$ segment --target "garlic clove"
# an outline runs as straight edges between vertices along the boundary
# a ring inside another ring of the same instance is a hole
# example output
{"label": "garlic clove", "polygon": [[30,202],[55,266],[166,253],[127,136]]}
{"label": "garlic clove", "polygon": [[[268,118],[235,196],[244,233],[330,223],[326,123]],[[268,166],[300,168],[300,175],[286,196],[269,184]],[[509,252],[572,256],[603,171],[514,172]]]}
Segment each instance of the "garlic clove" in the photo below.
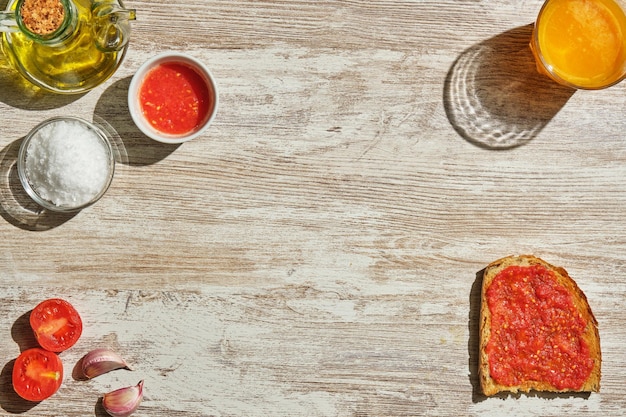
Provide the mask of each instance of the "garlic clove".
{"label": "garlic clove", "polygon": [[100,348],[91,351],[84,356],[82,362],[82,371],[84,376],[89,379],[117,369],[130,369],[124,360],[116,353],[110,350],[104,348]]}
{"label": "garlic clove", "polygon": [[115,390],[104,395],[103,398],[102,404],[106,412],[113,417],[127,417],[136,411],[143,398],[143,387],[144,381],[142,380],[135,386],[131,386]]}

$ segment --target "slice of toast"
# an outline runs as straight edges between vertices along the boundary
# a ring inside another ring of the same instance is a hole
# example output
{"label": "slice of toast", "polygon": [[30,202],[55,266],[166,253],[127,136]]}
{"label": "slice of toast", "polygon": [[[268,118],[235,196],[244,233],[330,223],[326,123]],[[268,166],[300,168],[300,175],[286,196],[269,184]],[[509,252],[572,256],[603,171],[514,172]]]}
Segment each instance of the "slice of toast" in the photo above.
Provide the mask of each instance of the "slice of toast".
{"label": "slice of toast", "polygon": [[532,255],[522,255],[503,258],[488,265],[484,271],[482,284],[479,335],[479,377],[481,389],[485,395],[489,396],[502,392],[528,392],[532,390],[548,392],[596,392],[600,390],[601,358],[599,334],[596,320],[583,293],[563,268],[556,267]]}

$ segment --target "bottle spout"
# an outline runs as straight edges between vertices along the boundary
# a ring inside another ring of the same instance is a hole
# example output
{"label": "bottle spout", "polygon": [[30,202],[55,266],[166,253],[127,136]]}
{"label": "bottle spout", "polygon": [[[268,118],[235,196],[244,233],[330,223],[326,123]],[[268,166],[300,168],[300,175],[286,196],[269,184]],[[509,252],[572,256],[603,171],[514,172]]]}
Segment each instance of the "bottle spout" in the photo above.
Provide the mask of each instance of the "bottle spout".
{"label": "bottle spout", "polygon": [[111,52],[118,51],[124,48],[129,41],[131,29],[130,22],[136,20],[136,9],[124,9],[119,4],[111,2],[96,2],[92,8],[92,28],[96,44],[102,50],[106,52]]}

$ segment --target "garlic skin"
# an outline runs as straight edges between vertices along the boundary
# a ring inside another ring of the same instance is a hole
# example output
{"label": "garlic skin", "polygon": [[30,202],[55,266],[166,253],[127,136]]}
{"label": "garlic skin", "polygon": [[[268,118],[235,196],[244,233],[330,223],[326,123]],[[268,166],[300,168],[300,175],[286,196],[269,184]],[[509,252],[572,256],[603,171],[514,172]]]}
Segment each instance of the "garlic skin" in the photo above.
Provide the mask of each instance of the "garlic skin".
{"label": "garlic skin", "polygon": [[102,404],[105,411],[112,417],[128,417],[137,410],[143,398],[143,386],[144,382],[142,379],[137,385],[118,389],[108,393],[103,396]]}
{"label": "garlic skin", "polygon": [[89,379],[93,378],[116,369],[130,369],[126,362],[116,353],[108,349],[100,348],[91,351],[84,356],[82,362],[82,371],[84,376]]}

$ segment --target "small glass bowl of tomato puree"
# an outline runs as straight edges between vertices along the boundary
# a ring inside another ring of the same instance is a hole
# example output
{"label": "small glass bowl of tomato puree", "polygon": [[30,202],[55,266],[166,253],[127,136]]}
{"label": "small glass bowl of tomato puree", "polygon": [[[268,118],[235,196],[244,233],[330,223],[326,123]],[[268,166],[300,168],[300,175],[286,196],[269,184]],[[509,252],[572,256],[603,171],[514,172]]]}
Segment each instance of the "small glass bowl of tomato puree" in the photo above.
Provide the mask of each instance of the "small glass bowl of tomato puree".
{"label": "small glass bowl of tomato puree", "polygon": [[133,76],[128,93],[128,103],[131,116],[137,127],[147,136],[162,143],[173,144],[183,143],[199,136],[205,132],[216,115],[218,104],[217,86],[211,73],[202,62],[186,54],[169,52],[155,56],[144,63]]}

